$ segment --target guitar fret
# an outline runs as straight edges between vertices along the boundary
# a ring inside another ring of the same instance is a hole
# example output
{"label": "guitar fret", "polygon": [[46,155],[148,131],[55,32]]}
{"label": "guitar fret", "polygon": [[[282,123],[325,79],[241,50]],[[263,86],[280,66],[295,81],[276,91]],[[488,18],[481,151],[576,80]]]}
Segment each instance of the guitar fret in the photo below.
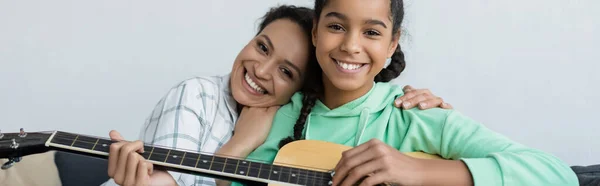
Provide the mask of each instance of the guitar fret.
{"label": "guitar fret", "polygon": [[237,173],[238,171],[240,161],[237,161],[237,162],[234,173]]}
{"label": "guitar fret", "polygon": [[183,161],[182,155],[183,157],[185,152],[176,150],[171,150],[167,158],[166,163],[175,164],[181,164]]}
{"label": "guitar fret", "polygon": [[305,170],[299,169],[298,174],[298,179],[297,184],[304,185],[308,184],[307,183],[306,178],[308,177],[306,176],[308,175],[301,173]]}
{"label": "guitar fret", "polygon": [[184,164],[183,163],[184,158],[185,159],[187,152],[184,152],[184,154],[181,160],[180,165]]}
{"label": "guitar fret", "polygon": [[168,152],[166,156],[165,155],[165,159],[166,160],[162,161],[166,163],[169,156],[171,152],[171,150],[168,150]]}
{"label": "guitar fret", "polygon": [[289,182],[291,178],[291,176],[289,168],[285,167],[281,167],[280,169],[281,171],[279,180],[282,181]]}
{"label": "guitar fret", "polygon": [[113,142],[103,139],[99,139],[99,138],[97,139],[98,143],[97,144],[92,150],[108,153],[109,152],[110,144]]}
{"label": "guitar fret", "polygon": [[199,154],[192,153],[188,153],[186,152],[184,156],[184,158],[182,158],[182,165],[194,168],[196,167],[199,159]]}
{"label": "guitar fret", "polygon": [[200,155],[199,154],[196,162],[195,167],[198,167],[198,163],[200,159]]}
{"label": "guitar fret", "polygon": [[252,166],[252,162],[249,162],[248,168],[247,168],[246,172],[246,176],[249,176],[250,172],[250,167]]}
{"label": "guitar fret", "polygon": [[329,174],[321,172],[319,172],[320,178],[322,178],[318,180],[322,181],[318,184],[327,185],[328,181],[328,180],[324,178],[327,178]]}
{"label": "guitar fret", "polygon": [[259,178],[268,179],[270,180],[271,165],[267,164],[261,164],[261,169],[259,171]]}
{"label": "guitar fret", "polygon": [[248,176],[249,174],[249,166],[247,161],[243,160],[238,160],[238,163],[236,167],[236,174],[241,175]]}
{"label": "guitar fret", "polygon": [[154,147],[153,146],[149,154],[148,159],[150,159],[150,156],[151,158],[154,150]]}
{"label": "guitar fret", "polygon": [[99,140],[97,138],[93,138],[82,136],[77,136],[73,143],[72,147],[82,148],[88,150],[92,150],[94,146],[95,141]]}
{"label": "guitar fret", "polygon": [[[315,180],[316,176],[316,175],[314,171],[310,171],[309,174],[308,178],[311,178],[312,180],[312,185],[317,185],[315,184],[316,178]],[[313,173],[313,176],[310,176],[310,173]]]}
{"label": "guitar fret", "polygon": [[299,174],[298,170],[294,168],[290,168],[290,178],[288,182],[291,183],[296,183],[297,185],[298,181],[298,178]]}
{"label": "guitar fret", "polygon": [[98,143],[99,141],[99,139],[97,139],[95,143],[94,144],[94,145],[91,150],[95,150],[94,149]]}
{"label": "guitar fret", "polygon": [[202,154],[204,155],[200,155],[199,159],[200,161],[197,165],[196,167],[198,168],[210,170],[210,166],[211,166],[213,159],[212,161],[212,156]]}
{"label": "guitar fret", "polygon": [[57,144],[70,146],[69,145],[73,143],[72,142],[73,137],[69,136],[68,134],[58,133],[57,133],[53,139],[52,138],[51,142]]}
{"label": "guitar fret", "polygon": [[218,172],[223,172],[223,171],[225,167],[225,163],[227,160],[227,158],[220,157],[216,156],[213,156],[211,167],[210,166],[209,170],[220,171]]}
{"label": "guitar fret", "polygon": [[170,153],[170,150],[165,149],[161,148],[153,148],[152,154],[149,156],[149,160],[151,160],[159,162],[166,162],[166,161],[168,157],[168,153]]}
{"label": "guitar fret", "polygon": [[76,138],[75,138],[70,146],[72,146],[76,143],[75,142],[79,137],[79,135],[77,135]]}
{"label": "guitar fret", "polygon": [[238,174],[237,169],[239,165],[239,160],[230,158],[226,158],[226,162],[224,166],[223,172],[227,173]]}
{"label": "guitar fret", "polygon": [[277,179],[277,181],[281,181],[281,171],[282,167],[277,166],[273,165],[273,166],[277,168],[278,167],[279,167],[279,170],[274,170],[272,173],[276,175],[277,177],[276,181]]}
{"label": "guitar fret", "polygon": [[210,162],[210,165],[208,169],[211,170],[212,166],[214,162],[214,156],[213,156]]}
{"label": "guitar fret", "polygon": [[251,166],[251,170],[249,171],[253,176],[254,174],[256,175],[252,177],[256,177],[265,179],[268,177],[262,176],[260,175],[264,173],[262,173],[263,171],[263,165],[262,163],[260,164],[259,165],[258,171],[253,171]]}
{"label": "guitar fret", "polygon": [[150,156],[153,149],[153,147],[151,146],[144,146],[144,152],[141,154],[144,159],[148,160]]}

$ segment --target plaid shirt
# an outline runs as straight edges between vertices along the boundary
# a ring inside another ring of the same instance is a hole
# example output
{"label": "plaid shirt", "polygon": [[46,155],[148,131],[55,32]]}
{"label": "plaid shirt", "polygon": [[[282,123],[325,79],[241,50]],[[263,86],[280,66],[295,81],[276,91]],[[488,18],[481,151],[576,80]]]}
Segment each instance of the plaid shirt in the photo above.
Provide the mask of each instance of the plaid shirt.
{"label": "plaid shirt", "polygon": [[[225,76],[199,77],[186,80],[171,89],[157,104],[142,128],[140,139],[146,143],[156,146],[168,147],[191,152],[200,152],[212,154],[231,138],[235,123],[238,117],[236,110],[237,103],[233,98],[229,89],[229,75]],[[169,171],[179,185],[189,186],[192,185],[216,185],[215,180],[210,178]],[[112,179],[107,182],[103,185],[116,185]]]}

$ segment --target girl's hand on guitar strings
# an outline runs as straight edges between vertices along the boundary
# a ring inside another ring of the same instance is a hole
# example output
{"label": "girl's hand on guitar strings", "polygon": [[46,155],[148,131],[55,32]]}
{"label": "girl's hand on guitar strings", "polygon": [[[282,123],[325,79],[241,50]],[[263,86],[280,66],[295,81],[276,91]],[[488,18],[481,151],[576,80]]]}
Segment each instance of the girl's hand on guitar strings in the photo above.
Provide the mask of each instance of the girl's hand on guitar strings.
{"label": "girl's hand on guitar strings", "polygon": [[408,109],[414,108],[416,105],[419,109],[423,110],[438,107],[445,109],[453,109],[452,105],[444,102],[442,98],[433,95],[429,89],[414,89],[412,86],[408,85],[402,88],[405,94],[395,100],[394,105],[399,108]]}
{"label": "girl's hand on guitar strings", "polygon": [[176,185],[175,181],[168,172],[160,171],[153,171],[153,164],[147,161],[138,153],[142,153],[144,144],[140,141],[129,142],[124,140],[122,136],[118,132],[113,130],[109,134],[111,139],[120,142],[113,143],[110,145],[108,162],[108,176],[112,178],[117,185],[130,186],[163,185]]}
{"label": "girl's hand on guitar strings", "polygon": [[402,185],[421,185],[423,176],[424,168],[422,161],[404,154],[382,142],[376,139],[373,139],[365,143],[342,153],[342,157],[334,169],[335,173],[332,180],[334,186],[350,186],[355,184],[364,178],[359,186],[368,186],[386,183],[396,183]]}

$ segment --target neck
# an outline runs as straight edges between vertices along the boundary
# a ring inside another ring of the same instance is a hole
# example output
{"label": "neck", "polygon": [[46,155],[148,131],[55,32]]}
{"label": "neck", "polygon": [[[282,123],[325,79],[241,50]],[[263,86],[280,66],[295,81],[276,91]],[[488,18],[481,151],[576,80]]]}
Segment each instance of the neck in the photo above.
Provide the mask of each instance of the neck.
{"label": "neck", "polygon": [[323,74],[324,95],[324,99],[321,101],[330,109],[334,109],[354,100],[355,100],[368,93],[374,85],[374,83],[368,83],[354,90],[343,90],[338,88]]}

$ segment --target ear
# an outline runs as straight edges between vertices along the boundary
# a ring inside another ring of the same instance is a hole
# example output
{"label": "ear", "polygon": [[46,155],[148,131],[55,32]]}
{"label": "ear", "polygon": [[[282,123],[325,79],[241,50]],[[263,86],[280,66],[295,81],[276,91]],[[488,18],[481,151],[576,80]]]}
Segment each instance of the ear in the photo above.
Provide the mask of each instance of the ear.
{"label": "ear", "polygon": [[311,33],[312,39],[312,43],[314,47],[316,47],[317,41],[317,27],[318,23],[316,19],[313,19],[313,25]]}
{"label": "ear", "polygon": [[392,41],[388,49],[388,58],[391,58],[394,53],[396,49],[399,45],[399,41],[401,33],[400,31],[399,31],[394,34],[393,35]]}

